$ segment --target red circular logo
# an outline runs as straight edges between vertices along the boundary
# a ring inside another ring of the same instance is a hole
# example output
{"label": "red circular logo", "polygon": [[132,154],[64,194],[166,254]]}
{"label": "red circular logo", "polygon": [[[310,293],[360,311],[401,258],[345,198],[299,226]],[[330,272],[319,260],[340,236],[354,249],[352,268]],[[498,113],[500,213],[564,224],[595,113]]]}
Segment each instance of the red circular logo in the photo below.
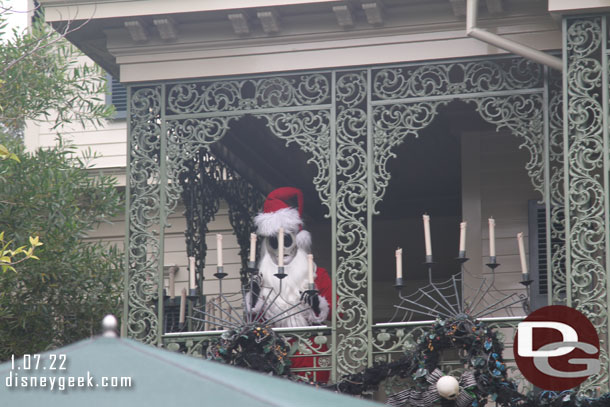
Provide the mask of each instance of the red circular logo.
{"label": "red circular logo", "polygon": [[592,375],[598,373],[600,369],[599,354],[599,338],[593,325],[582,313],[570,307],[555,305],[541,308],[530,314],[523,322],[519,323],[513,347],[516,363],[523,376],[533,384],[538,387],[545,390],[562,391],[576,387]]}

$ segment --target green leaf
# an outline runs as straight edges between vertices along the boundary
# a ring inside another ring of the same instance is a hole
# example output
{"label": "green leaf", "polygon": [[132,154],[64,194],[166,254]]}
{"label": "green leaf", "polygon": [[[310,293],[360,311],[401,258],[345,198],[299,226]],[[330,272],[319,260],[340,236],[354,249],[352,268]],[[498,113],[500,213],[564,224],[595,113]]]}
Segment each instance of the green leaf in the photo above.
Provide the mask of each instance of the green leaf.
{"label": "green leaf", "polygon": [[31,246],[36,247],[40,246],[43,244],[39,242],[39,236],[31,237],[30,235],[29,241]]}
{"label": "green leaf", "polygon": [[[93,180],[74,154],[74,147],[60,139],[59,146],[26,154],[18,143],[0,134],[0,143],[21,157],[21,164],[0,162],[0,200],[19,204],[0,205],[0,217],[2,221],[0,245],[0,271],[0,360],[5,360],[12,353],[37,353],[52,346],[61,346],[89,337],[98,330],[98,323],[108,312],[119,316],[121,308],[120,296],[123,256],[117,248],[86,240],[87,233],[100,222],[110,220],[122,211],[122,199],[114,180],[102,175]],[[26,327],[28,335],[24,336],[22,326]],[[10,258],[15,264],[5,263]]]}
{"label": "green leaf", "polygon": [[21,246],[19,247],[13,251],[12,250],[12,254],[13,256],[18,254],[23,253],[26,246]]}

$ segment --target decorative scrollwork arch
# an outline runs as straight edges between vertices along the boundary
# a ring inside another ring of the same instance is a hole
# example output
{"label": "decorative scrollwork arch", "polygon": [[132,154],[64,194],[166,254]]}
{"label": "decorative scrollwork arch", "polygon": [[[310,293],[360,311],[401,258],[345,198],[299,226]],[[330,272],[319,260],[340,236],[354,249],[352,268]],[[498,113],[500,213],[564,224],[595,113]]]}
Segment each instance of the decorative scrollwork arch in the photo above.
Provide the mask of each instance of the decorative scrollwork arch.
{"label": "decorative scrollwork arch", "polygon": [[[406,137],[416,135],[437,117],[439,109],[457,98],[474,106],[484,119],[499,129],[504,128],[519,136],[530,155],[526,168],[536,190],[544,190],[543,134],[544,70],[537,64],[518,58],[499,58],[484,60],[406,64],[400,66],[277,75],[262,75],[245,78],[212,80],[208,79],[130,87],[130,184],[128,255],[129,266],[126,310],[128,335],[151,344],[160,337],[155,302],[160,282],[163,256],[159,236],[184,192],[180,178],[202,151],[207,153],[211,144],[221,141],[236,121],[248,115],[263,121],[270,133],[288,145],[294,144],[308,156],[307,163],[317,170],[312,182],[333,223],[334,276],[339,302],[333,335],[335,371],[344,374],[372,362],[370,315],[372,302],[367,293],[371,280],[371,221],[376,206],[383,198],[390,179],[386,164]],[[230,205],[230,218],[234,228],[247,230],[250,226],[236,213],[253,210],[252,206]],[[228,192],[235,201],[246,199],[241,191]],[[245,246],[243,239],[238,236],[240,246]]]}

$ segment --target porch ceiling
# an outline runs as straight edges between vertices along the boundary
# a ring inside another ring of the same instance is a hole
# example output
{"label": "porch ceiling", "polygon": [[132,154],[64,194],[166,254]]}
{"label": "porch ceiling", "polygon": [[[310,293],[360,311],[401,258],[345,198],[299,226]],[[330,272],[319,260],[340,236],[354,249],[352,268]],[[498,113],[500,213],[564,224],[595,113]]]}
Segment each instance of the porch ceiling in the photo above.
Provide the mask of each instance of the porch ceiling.
{"label": "porch ceiling", "polygon": [[[323,0],[293,1],[259,0],[251,2],[235,1],[189,1],[171,2],[156,0],[95,1],[41,0],[46,9],[46,18],[61,32],[69,21],[72,28],[84,23],[82,27],[68,34],[68,39],[115,77],[120,77],[120,65],[160,63],[197,60],[207,61],[209,66],[214,66],[216,58],[238,58],[252,53],[266,57],[279,52],[295,51],[292,46],[287,50],[281,47],[293,45],[302,48],[305,43],[317,44],[314,49],[340,50],[346,47],[415,43],[427,41],[437,45],[446,40],[465,37],[464,23],[465,0],[365,0],[349,2]],[[521,41],[546,49],[560,46],[549,41],[547,33],[556,29],[556,24],[547,12],[545,1],[519,0],[489,0],[481,3],[481,25],[492,27],[499,34],[522,36]],[[498,52],[485,47],[481,48],[468,46],[463,55]],[[208,76],[208,69],[213,75],[216,70],[200,64],[199,76]],[[457,56],[441,47],[439,57]],[[353,62],[342,58],[343,64],[362,65],[371,61]],[[408,58],[429,59],[420,48],[418,54]],[[191,73],[181,74],[175,69],[173,74],[182,77],[194,77]],[[144,80],[141,75],[123,81]],[[475,40],[468,39],[468,44],[481,45]],[[534,37],[522,37],[526,32],[532,32]],[[257,67],[262,72],[270,69]],[[263,48],[271,46],[278,49]]]}

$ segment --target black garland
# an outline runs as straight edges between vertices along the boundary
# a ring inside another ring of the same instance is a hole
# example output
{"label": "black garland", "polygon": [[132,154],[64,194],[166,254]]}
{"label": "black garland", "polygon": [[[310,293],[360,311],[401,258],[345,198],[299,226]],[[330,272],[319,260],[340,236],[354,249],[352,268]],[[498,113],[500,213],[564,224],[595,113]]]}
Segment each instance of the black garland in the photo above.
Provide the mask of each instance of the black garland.
{"label": "black garland", "polygon": [[257,324],[247,324],[236,330],[231,330],[222,334],[220,338],[209,345],[207,349],[207,358],[224,363],[279,376],[290,376],[290,360],[288,356],[290,351],[290,346],[282,337],[278,335],[268,326]]}
{"label": "black garland", "polygon": [[414,386],[394,395],[394,400],[407,400],[404,405],[424,406],[429,398],[431,377],[435,377],[442,351],[449,349],[458,349],[460,360],[466,367],[466,372],[474,377],[473,383],[463,390],[464,396],[455,401],[441,399],[443,406],[467,405],[462,402],[467,399],[469,407],[484,407],[489,399],[504,407],[610,407],[610,393],[597,398],[579,396],[572,390],[557,392],[546,391],[535,395],[524,395],[520,393],[515,382],[507,377],[507,370],[502,354],[504,348],[495,331],[482,322],[477,322],[465,315],[453,319],[441,320],[419,338],[415,349],[407,351],[404,357],[394,362],[377,364],[359,373],[344,376],[335,384],[323,386],[328,389],[347,394],[362,395],[376,389],[383,380],[391,377],[412,378]]}
{"label": "black garland", "polygon": [[[581,396],[573,390],[558,392],[547,391],[534,395],[524,395],[519,392],[516,383],[507,377],[506,367],[502,354],[504,348],[495,331],[482,322],[477,322],[465,315],[455,319],[439,321],[419,338],[415,349],[406,351],[402,358],[393,362],[377,364],[359,373],[343,376],[337,383],[319,386],[346,394],[363,395],[377,389],[381,382],[391,377],[411,378],[414,386],[389,397],[389,402],[396,405],[429,407],[440,400],[443,407],[484,407],[490,399],[503,407],[610,407],[610,392],[596,398]],[[290,345],[268,326],[257,324],[249,324],[227,332],[207,347],[207,358],[229,364],[293,379],[290,373]],[[448,349],[458,349],[460,361],[466,366],[466,371],[459,380],[463,390],[456,401],[441,399],[435,391],[435,383],[442,374],[438,369],[441,353]]]}

